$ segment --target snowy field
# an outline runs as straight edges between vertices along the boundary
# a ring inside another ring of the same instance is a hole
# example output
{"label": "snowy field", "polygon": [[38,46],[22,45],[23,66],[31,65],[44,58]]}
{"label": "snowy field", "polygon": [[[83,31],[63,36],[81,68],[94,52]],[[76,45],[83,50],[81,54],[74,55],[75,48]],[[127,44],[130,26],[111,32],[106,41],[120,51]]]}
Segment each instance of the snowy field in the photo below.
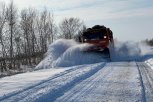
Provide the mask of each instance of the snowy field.
{"label": "snowy field", "polygon": [[35,71],[6,77],[0,79],[0,102],[54,102],[52,101],[59,102],[101,102],[99,101],[108,102],[106,101],[113,102],[153,102],[153,49],[142,44],[131,42],[115,42],[115,50],[111,49],[111,56],[112,62],[108,61],[98,54],[89,53],[85,53],[84,50],[91,45],[85,44],[79,44],[72,40],[61,40],[55,41],[55,42],[49,46],[49,49],[45,56],[44,60],[39,63],[39,65],[35,69]]}

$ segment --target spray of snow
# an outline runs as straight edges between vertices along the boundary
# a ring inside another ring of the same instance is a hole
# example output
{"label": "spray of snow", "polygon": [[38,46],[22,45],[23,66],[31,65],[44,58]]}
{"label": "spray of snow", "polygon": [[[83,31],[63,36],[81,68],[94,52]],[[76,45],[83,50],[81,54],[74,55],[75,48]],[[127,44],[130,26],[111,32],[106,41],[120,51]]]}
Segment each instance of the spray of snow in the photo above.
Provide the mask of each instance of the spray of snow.
{"label": "spray of snow", "polygon": [[138,43],[130,42],[115,42],[115,48],[113,49],[110,48],[111,55],[111,59],[114,61],[119,61],[134,60],[139,59],[139,58],[141,54],[141,49],[139,47]]}
{"label": "spray of snow", "polygon": [[[36,69],[40,69],[60,67],[66,67],[85,64],[90,64],[102,62],[107,61],[108,60],[104,59],[102,55],[97,53],[85,52],[85,50],[91,45],[87,44],[80,44],[74,41],[75,40],[69,40],[61,39],[56,41],[50,45],[48,50],[46,54],[44,55],[46,56],[43,61],[40,62],[36,68]],[[115,45],[113,49],[112,45],[109,47],[112,61],[127,61],[138,60],[146,58],[146,56],[150,54],[149,49],[149,47],[143,44],[132,42],[123,42],[115,41]]]}
{"label": "spray of snow", "polygon": [[100,62],[104,61],[106,61],[102,58],[103,57],[98,54],[86,52],[84,50],[89,46],[91,45],[85,44],[79,44],[74,46],[73,46],[66,50],[63,54],[63,55],[58,58],[53,64],[54,67],[59,66],[65,67],[77,65],[84,64],[91,64]]}
{"label": "spray of snow", "polygon": [[131,61],[133,60],[142,61],[146,60],[147,56],[152,57],[149,55],[152,55],[152,53],[150,49],[150,47],[143,43],[130,41],[124,42],[115,41],[115,45],[114,50],[111,46],[110,48],[111,56],[112,61]]}
{"label": "spray of snow", "polygon": [[36,69],[41,69],[57,67],[67,67],[77,65],[87,64],[91,64],[100,62],[105,61],[99,54],[95,54],[86,52],[84,51],[90,46],[92,45],[86,44],[80,44],[74,41],[75,40],[69,40],[61,39],[56,41],[50,45],[48,50],[46,54],[44,55],[46,56],[43,61],[40,62],[36,67]]}

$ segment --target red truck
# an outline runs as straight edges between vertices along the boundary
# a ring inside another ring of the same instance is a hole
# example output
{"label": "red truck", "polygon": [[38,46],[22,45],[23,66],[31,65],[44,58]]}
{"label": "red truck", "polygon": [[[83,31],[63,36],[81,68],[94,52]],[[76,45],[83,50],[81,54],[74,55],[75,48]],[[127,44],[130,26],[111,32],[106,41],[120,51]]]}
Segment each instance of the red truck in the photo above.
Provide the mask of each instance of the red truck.
{"label": "red truck", "polygon": [[85,31],[83,33],[80,37],[80,42],[83,43],[88,43],[92,45],[91,47],[87,49],[88,52],[92,52],[101,53],[106,57],[109,57],[110,59],[110,54],[109,47],[110,43],[112,45],[114,45],[113,37],[113,33],[110,29],[105,27],[106,26],[104,26],[97,25],[91,28],[89,28]]}

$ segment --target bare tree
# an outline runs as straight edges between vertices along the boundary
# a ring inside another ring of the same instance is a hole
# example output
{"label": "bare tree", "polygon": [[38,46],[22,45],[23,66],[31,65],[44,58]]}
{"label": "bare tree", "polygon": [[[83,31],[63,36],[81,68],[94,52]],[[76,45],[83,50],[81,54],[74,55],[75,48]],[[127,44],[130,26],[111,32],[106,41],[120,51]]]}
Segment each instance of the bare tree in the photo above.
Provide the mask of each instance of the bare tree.
{"label": "bare tree", "polygon": [[[36,24],[35,20],[37,16],[36,10],[34,9],[28,8],[30,9],[25,9],[21,11],[21,19],[20,24],[22,32],[23,30],[23,34],[24,44],[25,42],[24,47],[24,53],[26,56],[30,56],[35,53],[36,45],[37,45],[35,32]],[[31,65],[31,60],[29,57],[29,62]]]}
{"label": "bare tree", "polygon": [[6,8],[5,4],[1,4],[0,7],[0,42],[2,50],[1,53],[2,51],[2,55],[0,55],[1,57],[0,56],[1,63],[0,61],[1,67],[1,71],[2,73],[5,69],[5,72],[7,70],[6,65],[6,63],[4,59],[6,57],[6,53],[5,49],[4,40],[5,39],[3,35],[4,34],[3,30],[5,26],[6,22]]}
{"label": "bare tree", "polygon": [[[18,65],[23,64],[29,65],[36,64],[42,59],[42,55],[47,51],[47,48],[48,44],[52,43],[55,37],[55,27],[53,14],[49,13],[46,9],[40,13],[36,10],[31,8],[27,9],[21,10],[21,14],[20,18],[19,18],[16,6],[14,4],[12,0],[9,5],[5,6],[5,5],[0,4],[0,50],[0,63],[1,71],[5,68],[10,68],[12,69],[17,68]],[[3,67],[4,63],[8,66]]]}
{"label": "bare tree", "polygon": [[64,38],[69,39],[75,38],[74,37],[75,35],[79,33],[77,32],[81,31],[79,30],[82,29],[83,23],[79,18],[75,18],[71,17],[73,18],[66,18],[61,22],[59,26],[60,32]]}
{"label": "bare tree", "polygon": [[85,32],[87,29],[86,25],[83,25],[81,29],[79,30],[78,35],[77,33],[74,37],[75,41],[80,42],[81,42],[81,38],[80,37],[82,36],[83,32]]}
{"label": "bare tree", "polygon": [[13,39],[14,33],[15,25],[17,18],[17,10],[14,5],[13,1],[12,0],[7,9],[7,20],[9,28],[10,35],[9,39],[10,43],[10,47],[9,52],[11,53],[9,53],[11,61],[10,68],[12,68],[13,60],[12,61],[13,57]]}
{"label": "bare tree", "polygon": [[56,29],[55,31],[56,28],[54,22],[54,15],[50,13],[48,13],[48,31],[47,35],[48,41],[47,39],[48,43],[48,44],[52,43],[55,37]]}
{"label": "bare tree", "polygon": [[0,7],[0,43],[2,47],[2,54],[3,56],[1,57],[5,57],[6,53],[5,55],[6,51],[5,53],[5,48],[3,40],[3,31],[6,21],[6,8],[5,4],[1,4]]}
{"label": "bare tree", "polygon": [[54,35],[54,31],[55,27],[54,22],[53,15],[52,15],[45,9],[44,11],[40,13],[40,16],[37,20],[37,25],[39,37],[40,48],[42,52],[46,52],[47,50],[48,43],[49,45],[52,41],[53,42]]}

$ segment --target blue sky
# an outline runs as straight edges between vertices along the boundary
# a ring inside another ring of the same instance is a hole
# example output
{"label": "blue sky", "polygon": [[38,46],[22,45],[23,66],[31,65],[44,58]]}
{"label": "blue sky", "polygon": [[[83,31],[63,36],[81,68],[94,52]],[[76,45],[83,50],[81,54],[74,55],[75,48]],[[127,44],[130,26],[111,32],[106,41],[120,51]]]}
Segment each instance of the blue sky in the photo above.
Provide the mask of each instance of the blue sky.
{"label": "blue sky", "polygon": [[[139,41],[145,39],[149,39],[153,38],[153,0],[14,0],[14,2],[20,10],[21,9],[29,7],[33,7],[37,9],[42,10],[45,6],[48,10],[53,11],[56,22],[58,24],[63,18],[68,17],[77,17],[84,21],[87,26],[90,27],[94,25],[104,25],[112,29],[115,38],[122,41],[127,40]],[[0,0],[5,2],[7,3],[11,0]]]}

